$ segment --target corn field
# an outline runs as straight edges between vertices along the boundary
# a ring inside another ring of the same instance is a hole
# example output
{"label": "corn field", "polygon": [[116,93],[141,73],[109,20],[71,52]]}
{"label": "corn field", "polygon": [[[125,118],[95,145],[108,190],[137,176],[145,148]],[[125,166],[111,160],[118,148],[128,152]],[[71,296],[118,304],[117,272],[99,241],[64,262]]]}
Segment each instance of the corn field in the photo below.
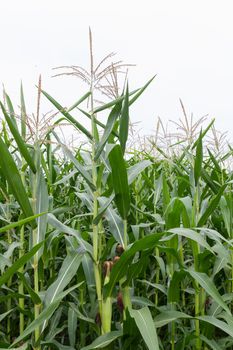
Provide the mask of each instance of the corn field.
{"label": "corn field", "polygon": [[[4,91],[4,100],[1,104],[2,126],[0,137],[0,315],[0,349],[40,350],[143,349],[155,350],[210,349],[233,349],[233,230],[232,171],[225,165],[233,159],[230,145],[225,153],[216,152],[208,146],[208,135],[213,127],[213,121],[186,143],[179,142],[179,151],[170,156],[157,145],[152,145],[159,156],[155,156],[145,150],[127,149],[130,109],[153,79],[139,89],[130,92],[127,83],[119,96],[105,87],[105,93],[112,92],[110,101],[95,108],[94,89],[100,81],[92,62],[88,91],[69,108],[64,107],[38,85],[38,108],[33,120],[28,116],[22,85],[20,92],[20,116],[16,114],[10,97]],[[71,150],[62,140],[56,128],[64,121],[73,127],[77,134],[82,136],[85,142]],[[52,126],[45,123],[41,128],[39,121],[40,105],[45,100],[49,101],[56,112],[56,120]],[[73,114],[76,110],[90,122],[89,128],[84,127]],[[111,74],[121,67],[120,63],[105,69],[104,75]],[[89,100],[90,111],[80,106]],[[75,73],[84,80],[81,69],[76,69]],[[107,113],[107,120],[103,124],[102,113]]]}

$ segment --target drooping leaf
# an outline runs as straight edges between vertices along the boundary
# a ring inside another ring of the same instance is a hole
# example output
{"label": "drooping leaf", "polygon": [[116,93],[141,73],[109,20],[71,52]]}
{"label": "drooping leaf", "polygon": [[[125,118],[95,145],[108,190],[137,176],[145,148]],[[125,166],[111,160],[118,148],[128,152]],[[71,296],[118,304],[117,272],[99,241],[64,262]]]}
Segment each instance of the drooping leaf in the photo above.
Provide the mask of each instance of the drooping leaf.
{"label": "drooping leaf", "polygon": [[18,275],[23,283],[23,284],[25,288],[28,292],[34,304],[41,304],[41,300],[39,296],[33,289],[29,284],[26,279],[24,275],[22,273],[18,272],[17,273]]}
{"label": "drooping leaf", "polygon": [[43,310],[37,318],[28,325],[28,326],[20,336],[16,338],[16,339],[10,347],[11,348],[16,344],[18,343],[30,334],[37,328],[41,326],[43,323],[48,321],[55,311],[59,305],[62,299],[71,292],[79,286],[75,285],[63,292],[50,304],[45,308]]}
{"label": "drooping leaf", "polygon": [[104,348],[115,340],[123,335],[123,332],[121,331],[113,331],[111,332],[110,332],[100,336],[96,339],[89,345],[82,348],[80,349],[83,350],[87,350],[100,349]]}
{"label": "drooping leaf", "polygon": [[69,283],[73,277],[76,273],[79,267],[82,260],[82,254],[80,254],[76,252],[70,252],[64,260],[59,272],[58,276],[54,283],[48,288],[45,294],[44,300],[44,304],[46,307],[57,299],[59,295],[65,288]]}
{"label": "drooping leaf", "polygon": [[161,312],[159,315],[154,318],[154,320],[156,328],[159,328],[164,326],[170,323],[171,322],[175,321],[178,319],[182,318],[186,319],[190,318],[191,319],[192,317],[182,312],[174,310],[172,310],[166,311],[168,310]]}
{"label": "drooping leaf", "polygon": [[153,319],[152,318],[150,311],[148,307],[144,307],[144,308],[137,310],[132,310],[134,309],[129,310],[130,315],[134,318],[135,321],[143,339],[149,350],[159,350],[159,346],[157,334]]}
{"label": "drooping leaf", "polygon": [[196,242],[198,242],[199,245],[204,247],[208,250],[212,252],[212,250],[211,248],[205,239],[197,232],[193,230],[185,228],[172,228],[174,229],[169,229],[168,232],[176,234],[190,239]]}
{"label": "drooping leaf", "polygon": [[75,237],[77,240],[80,246],[85,253],[85,251],[88,252],[92,257],[93,250],[91,245],[83,239],[78,231],[62,223],[52,214],[48,214],[48,222],[51,226],[55,228],[60,232],[62,232]]}
{"label": "drooping leaf", "polygon": [[201,316],[196,319],[198,319],[205,322],[209,323],[216,327],[220,329],[232,337],[233,337],[233,331],[232,327],[227,324],[227,323],[220,320],[212,316]]}
{"label": "drooping leaf", "polygon": [[14,309],[11,309],[1,314],[0,315],[0,322],[2,322],[6,316],[7,317]]}
{"label": "drooping leaf", "polygon": [[95,190],[95,187],[92,181],[91,175],[90,174],[85,168],[75,157],[65,144],[63,144],[58,136],[54,131],[53,133],[54,135],[57,140],[61,146],[64,153],[70,160],[74,165],[79,172],[84,178],[92,189]]}
{"label": "drooping leaf", "polygon": [[121,256],[118,262],[113,267],[111,272],[110,277],[109,283],[105,286],[104,291],[104,296],[107,297],[111,295],[113,291],[113,289],[116,283],[117,282],[124,276],[127,271],[127,265],[131,260],[137,252],[147,249],[151,249],[155,247],[156,246],[163,235],[163,233],[156,233],[154,234],[148,235],[132,244]]}
{"label": "drooping leaf", "polygon": [[152,164],[150,160],[143,160],[135,164],[127,169],[128,179],[128,184],[131,185],[140,173],[145,169]]}
{"label": "drooping leaf", "polygon": [[105,218],[107,219],[109,226],[110,233],[113,235],[116,241],[117,242],[124,246],[123,236],[123,232],[124,226],[123,221],[116,212],[110,204],[110,202],[108,206],[108,200],[105,200],[107,199],[103,197],[99,197],[98,200],[101,206],[102,210],[104,210],[105,214]]}
{"label": "drooping leaf", "polygon": [[190,269],[186,271],[191,275],[191,276],[194,280],[198,282],[206,292],[208,294],[226,311],[230,316],[231,314],[231,312],[221,296],[218,291],[212,280],[209,278],[207,274],[199,272]]}
{"label": "drooping leaf", "polygon": [[33,216],[33,212],[26,192],[21,179],[19,172],[15,163],[6,145],[3,141],[1,137],[0,138],[0,154],[1,152],[0,163],[1,171],[9,184],[13,194],[21,207],[25,217],[29,217]]}
{"label": "drooping leaf", "polygon": [[12,223],[0,228],[0,233],[6,232],[12,229],[26,224],[32,221],[41,216],[47,214],[44,212],[37,214],[26,218]]}
{"label": "drooping leaf", "polygon": [[0,277],[0,286],[1,286],[7,282],[14,274],[14,273],[18,272],[21,267],[25,265],[25,263],[31,259],[42,246],[44,243],[45,242],[40,242],[40,243],[33,247],[29,252],[25,254],[20,258],[13,263],[12,266],[7,269],[5,273],[1,276]]}

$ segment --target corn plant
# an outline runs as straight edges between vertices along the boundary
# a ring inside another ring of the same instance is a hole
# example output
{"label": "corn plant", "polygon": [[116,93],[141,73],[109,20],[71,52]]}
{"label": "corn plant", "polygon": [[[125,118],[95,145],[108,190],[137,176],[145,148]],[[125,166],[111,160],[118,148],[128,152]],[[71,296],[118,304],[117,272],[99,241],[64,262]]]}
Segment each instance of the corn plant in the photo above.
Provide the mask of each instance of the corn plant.
{"label": "corn plant", "polygon": [[[171,152],[168,156],[157,144],[153,145],[162,156],[156,157],[151,153],[135,150],[128,152],[127,144],[130,119],[130,108],[154,79],[149,80],[143,87],[132,91],[126,82],[120,93],[111,94],[111,102],[95,106],[95,95],[96,71],[91,53],[91,68],[88,82],[89,90],[70,107],[64,107],[38,84],[38,101],[33,126],[27,110],[22,85],[20,91],[20,115],[16,114],[10,97],[4,91],[4,100],[0,105],[2,113],[2,127],[0,137],[0,238],[0,322],[0,348],[48,350],[53,349],[110,349],[147,349],[152,350],[172,349],[231,349],[233,345],[233,285],[232,172],[225,166],[232,156],[231,146],[224,154],[215,153],[205,141],[213,127],[213,122],[197,132],[179,145],[179,152]],[[85,143],[72,150],[62,141],[58,131],[64,121],[85,139]],[[48,99],[55,110],[53,125],[40,126],[40,120],[45,121],[45,116],[40,116],[40,104]],[[78,117],[81,113],[90,121],[89,128],[80,124]],[[104,71],[114,76],[114,64]],[[90,110],[85,110],[82,106],[88,99]],[[84,71],[80,68],[74,67],[79,75]],[[102,119],[102,113],[107,114],[107,120]]]}

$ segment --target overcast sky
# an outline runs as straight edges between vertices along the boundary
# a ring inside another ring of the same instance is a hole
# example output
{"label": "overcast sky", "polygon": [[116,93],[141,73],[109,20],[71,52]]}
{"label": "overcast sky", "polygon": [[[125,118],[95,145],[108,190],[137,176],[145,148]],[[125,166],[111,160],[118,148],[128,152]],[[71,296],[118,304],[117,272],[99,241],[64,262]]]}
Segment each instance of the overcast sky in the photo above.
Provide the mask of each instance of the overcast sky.
{"label": "overcast sky", "polygon": [[35,1],[29,0],[13,1],[0,1],[0,17],[1,48],[0,80],[15,103],[19,102],[19,87],[21,78],[24,84],[27,105],[30,112],[35,111],[35,97],[37,80],[40,73],[42,74],[43,88],[66,106],[71,104],[88,89],[73,77],[51,78],[53,67],[64,65],[80,65],[88,67],[88,26],[92,28],[96,62],[112,51],[117,52],[116,58],[128,63],[135,63],[136,67],[130,68],[129,83],[131,89],[141,86],[156,73],[157,77],[141,99],[133,108],[131,115],[132,121],[141,121],[142,132],[149,134],[155,126],[156,119],[159,115],[164,121],[176,120],[182,115],[178,98],[182,99],[189,113],[193,112],[196,119],[208,113],[210,119],[215,117],[217,128],[223,131],[227,130],[232,140],[233,134],[233,25],[232,17],[233,9],[233,1],[195,0],[125,1],[95,0],[91,1],[59,0]]}

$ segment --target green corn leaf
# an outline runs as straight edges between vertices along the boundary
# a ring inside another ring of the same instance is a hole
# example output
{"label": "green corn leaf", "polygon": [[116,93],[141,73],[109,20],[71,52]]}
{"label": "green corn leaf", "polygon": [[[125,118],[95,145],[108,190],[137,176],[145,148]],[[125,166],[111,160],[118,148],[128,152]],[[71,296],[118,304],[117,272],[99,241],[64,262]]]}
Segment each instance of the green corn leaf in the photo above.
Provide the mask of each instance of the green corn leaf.
{"label": "green corn leaf", "polygon": [[115,194],[115,200],[117,208],[120,214],[123,219],[126,219],[130,208],[130,198],[128,182],[127,173],[121,147],[120,145],[116,145],[111,151],[109,154],[109,161],[111,166],[112,172],[112,176],[113,186]]}
{"label": "green corn leaf", "polygon": [[129,102],[129,106],[135,102],[141,95],[150,84],[153,81],[156,76],[156,75],[154,76],[140,89],[135,94]]}
{"label": "green corn leaf", "polygon": [[129,264],[136,253],[143,250],[150,249],[154,248],[156,246],[163,235],[163,233],[155,233],[157,234],[152,234],[145,237],[137,241],[130,246],[121,256],[118,262],[113,267],[110,275],[110,279],[108,284],[104,287],[104,296],[106,297],[111,296],[116,283],[126,274],[127,270],[127,265]]}
{"label": "green corn leaf", "polygon": [[[43,348],[55,349],[62,350],[76,350],[75,348],[69,345],[64,345],[57,341],[58,340],[52,339],[47,339],[49,340],[41,341],[40,344],[41,344]],[[59,330],[61,330],[60,328]],[[47,347],[44,347],[45,346]]]}
{"label": "green corn leaf", "polygon": [[129,119],[129,97],[128,84],[127,84],[125,96],[123,103],[123,105],[120,119],[119,132],[119,139],[121,146],[123,154],[125,153],[125,150],[128,137]]}
{"label": "green corn leaf", "polygon": [[212,198],[207,208],[201,217],[198,222],[198,227],[201,227],[206,224],[207,221],[210,217],[219,204],[221,197],[227,185],[225,183],[220,189],[217,195]]}
{"label": "green corn leaf", "polygon": [[205,239],[197,232],[193,230],[185,228],[175,228],[173,229],[169,229],[168,232],[182,236],[192,240],[196,242],[201,246],[205,248],[211,252],[213,252],[211,248]]}
{"label": "green corn leaf", "polygon": [[12,119],[7,113],[2,103],[0,101],[0,105],[7,123],[12,134],[18,147],[21,154],[27,163],[30,167],[33,172],[36,173],[36,168],[33,160],[30,154],[24,141],[20,135],[17,128],[16,129],[15,124]]}
{"label": "green corn leaf", "polygon": [[43,323],[48,321],[51,317],[59,305],[62,299],[72,291],[77,288],[80,285],[76,285],[72,287],[63,292],[47,307],[42,311],[38,317],[38,318],[31,322],[21,335],[18,337],[16,339],[10,347],[11,348],[16,344],[21,341],[30,334],[37,328],[41,326]]}
{"label": "green corn leaf", "polygon": [[194,165],[194,172],[195,184],[196,186],[201,175],[202,166],[203,158],[203,145],[202,141],[203,135],[202,137],[202,132],[200,132],[200,136],[199,136],[196,148],[196,153]]}
{"label": "green corn leaf", "polygon": [[[105,110],[112,107],[117,103],[122,102],[124,100],[124,96],[125,95],[121,96],[114,100],[94,109],[93,113],[97,113],[101,111]],[[129,96],[133,95],[140,92],[141,90],[142,89],[137,89],[129,93]]]}
{"label": "green corn leaf", "polygon": [[[84,114],[87,118],[91,120],[92,119],[91,114],[88,113],[80,108],[77,108],[80,112]],[[101,128],[105,129],[106,127],[106,125],[101,122],[96,118],[95,119],[95,123],[101,127]],[[119,139],[119,135],[113,130],[112,130],[111,134],[114,136],[118,137]]]}
{"label": "green corn leaf", "polygon": [[[27,342],[22,345],[16,348],[15,347],[10,349],[13,350],[28,350],[29,349],[29,345]],[[0,348],[0,350],[6,350],[5,346],[4,348]]]}
{"label": "green corn leaf", "polygon": [[39,296],[31,287],[28,283],[25,277],[22,273],[18,272],[17,273],[18,275],[23,283],[23,284],[25,288],[28,292],[34,304],[41,304],[41,300]]}
{"label": "green corn leaf", "polygon": [[164,326],[170,323],[179,319],[186,319],[190,318],[191,319],[192,317],[182,312],[174,310],[170,311],[164,311],[154,318],[154,320],[156,328],[159,328]]}
{"label": "green corn leaf", "polygon": [[40,243],[33,247],[30,251],[20,258],[13,263],[12,266],[7,269],[5,273],[1,276],[0,277],[0,287],[8,281],[14,274],[14,273],[18,272],[20,268],[24,266],[26,262],[30,260],[42,246],[44,243],[45,242],[40,242]]}
{"label": "green corn leaf", "polygon": [[182,270],[178,271],[175,271],[172,276],[172,279],[171,279],[168,291],[168,301],[169,303],[176,302],[178,303],[180,301],[181,283],[184,279],[186,274],[186,272]]}
{"label": "green corn leaf", "polygon": [[219,189],[219,186],[213,181],[211,177],[208,173],[204,168],[202,168],[201,173],[201,175],[203,179],[206,183],[212,190],[215,194],[217,194]]}
{"label": "green corn leaf", "polygon": [[127,169],[128,179],[128,184],[131,185],[140,173],[144,170],[149,166],[152,164],[150,160],[143,160],[135,164]]}
{"label": "green corn leaf", "polygon": [[111,195],[109,198],[101,197],[98,198],[98,200],[101,205],[100,210],[99,210],[97,215],[93,220],[93,224],[97,225],[110,205],[113,199],[114,199],[114,195]]}
{"label": "green corn leaf", "polygon": [[82,348],[80,349],[83,350],[87,350],[100,349],[104,348],[115,340],[123,335],[123,332],[121,331],[113,331],[111,332],[110,332],[100,336],[96,339],[89,345]]}
{"label": "green corn leaf", "polygon": [[208,345],[210,349],[215,350],[222,350],[222,347],[218,345],[218,344],[215,340],[211,339],[209,339],[203,335],[200,335],[201,340],[202,340]]}
{"label": "green corn leaf", "polygon": [[232,326],[231,326],[225,322],[222,321],[212,316],[201,316],[196,319],[198,319],[202,321],[206,322],[213,325],[214,326],[220,329],[224,332],[228,334],[231,337],[233,337],[233,331]]}
{"label": "green corn leaf", "polygon": [[79,267],[82,260],[83,255],[76,252],[70,252],[64,260],[59,272],[58,276],[56,280],[47,290],[45,294],[44,301],[44,305],[47,307],[57,299],[59,295],[65,288],[70,282],[76,273]]}
{"label": "green corn leaf", "polygon": [[84,178],[92,189],[94,190],[95,188],[94,183],[93,185],[92,179],[90,174],[85,168],[75,157],[71,151],[70,151],[66,145],[61,142],[59,137],[58,136],[54,131],[53,133],[54,135],[57,140],[61,146],[64,153],[72,162],[76,168]]}
{"label": "green corn leaf", "polygon": [[43,90],[41,90],[41,91],[48,100],[61,112],[64,116],[75,128],[79,130],[84,134],[90,139],[92,139],[93,138],[89,131],[85,128],[74,118],[70,115],[68,111],[59,104],[56,100]]}
{"label": "green corn leaf", "polygon": [[[201,131],[202,139],[204,138],[204,137],[208,132],[213,125],[215,121],[215,119],[213,119],[210,123],[204,130],[205,131]],[[195,149],[199,141],[199,137],[194,143],[192,147],[192,149]],[[188,150],[190,147],[187,147]]]}
{"label": "green corn leaf", "polygon": [[95,154],[95,161],[98,159],[101,154],[102,151],[109,138],[109,137],[113,130],[115,123],[117,119],[120,114],[121,108],[121,102],[120,102],[116,104],[109,115],[104,131],[104,133],[97,147]]}
{"label": "green corn leaf", "polygon": [[66,111],[69,112],[71,111],[77,107],[91,95],[91,92],[89,91],[85,94],[77,101]]}
{"label": "green corn leaf", "polygon": [[35,220],[37,218],[41,216],[47,214],[44,212],[37,214],[27,218],[12,223],[0,228],[0,233],[6,232],[12,229],[23,225]]}
{"label": "green corn leaf", "polygon": [[6,316],[7,317],[14,309],[11,309],[1,314],[0,315],[0,322],[2,322]]}
{"label": "green corn leaf", "polygon": [[91,245],[83,239],[78,231],[64,224],[57,219],[56,218],[53,214],[48,214],[48,222],[49,224],[60,232],[65,233],[76,238],[82,250],[88,252],[90,255],[91,257],[93,254],[93,249]]}
{"label": "green corn leaf", "polygon": [[[83,255],[76,252],[72,252],[67,255],[67,256],[63,262],[63,263],[59,272],[59,274],[56,280],[47,290],[45,294],[44,300],[44,304],[46,308],[51,304],[55,302],[59,297],[59,296],[70,282],[74,276],[76,274],[82,260]],[[46,326],[46,322],[45,320],[42,327],[42,332],[45,328]]]}
{"label": "green corn leaf", "polygon": [[[37,213],[44,212],[48,212],[49,206],[49,201],[47,185],[42,171],[40,168],[37,172],[36,177],[36,185],[37,183],[36,190],[36,211]],[[36,244],[45,239],[45,237],[47,226],[47,214],[44,215],[39,217],[38,217],[36,221],[37,221],[37,227]],[[43,253],[43,249],[41,249],[36,253],[38,261],[39,259]]]}
{"label": "green corn leaf", "polygon": [[69,306],[68,315],[68,332],[70,345],[73,347],[75,347],[76,342],[76,338],[77,322],[78,318],[76,313],[74,309],[70,307]]}
{"label": "green corn leaf", "polygon": [[15,114],[12,102],[8,94],[4,91],[4,94],[8,109],[10,116],[11,119],[16,129],[18,130],[18,127],[15,116],[17,114]]}
{"label": "green corn leaf", "polygon": [[26,136],[26,115],[27,117],[25,102],[23,88],[22,82],[21,81],[20,91],[21,113],[21,135],[23,140],[25,140]]}
{"label": "green corn leaf", "polygon": [[207,274],[199,272],[189,269],[190,270],[186,270],[195,281],[199,283],[206,292],[208,294],[230,315],[231,315],[231,312],[221,296],[218,291],[212,280],[209,278]]}
{"label": "green corn leaf", "polygon": [[9,184],[12,192],[21,207],[22,210],[26,218],[27,217],[33,216],[33,212],[26,192],[21,179],[19,172],[15,163],[6,145],[3,141],[1,137],[0,138],[0,153],[1,151],[0,163],[1,171]]}
{"label": "green corn leaf", "polygon": [[[110,233],[113,235],[116,241],[117,242],[124,246],[123,235],[124,226],[123,221],[115,211],[112,206],[110,206],[111,201],[109,201],[113,199],[113,195],[109,200],[103,197],[99,197],[98,200],[100,204],[102,210],[104,210],[106,220],[108,221]],[[100,212],[97,217],[100,217],[101,212]]]}
{"label": "green corn leaf", "polygon": [[219,164],[218,160],[215,158],[211,151],[207,148],[210,158],[212,161],[218,173],[219,172],[221,175],[221,171],[222,172],[220,167]]}
{"label": "green corn leaf", "polygon": [[134,318],[134,319],[143,339],[149,350],[159,350],[159,346],[157,334],[153,319],[152,318],[150,311],[148,307],[144,307],[144,308],[137,310],[129,310],[129,312],[132,318]]}
{"label": "green corn leaf", "polygon": [[[156,328],[159,328],[179,319],[189,319],[194,318],[182,312],[177,311],[173,310],[175,311],[163,311],[162,313],[155,317],[155,320],[154,318]],[[233,337],[233,332],[232,327],[227,324],[227,323],[220,320],[212,316],[200,316],[195,318],[199,320],[206,322],[220,329],[232,337]]]}

